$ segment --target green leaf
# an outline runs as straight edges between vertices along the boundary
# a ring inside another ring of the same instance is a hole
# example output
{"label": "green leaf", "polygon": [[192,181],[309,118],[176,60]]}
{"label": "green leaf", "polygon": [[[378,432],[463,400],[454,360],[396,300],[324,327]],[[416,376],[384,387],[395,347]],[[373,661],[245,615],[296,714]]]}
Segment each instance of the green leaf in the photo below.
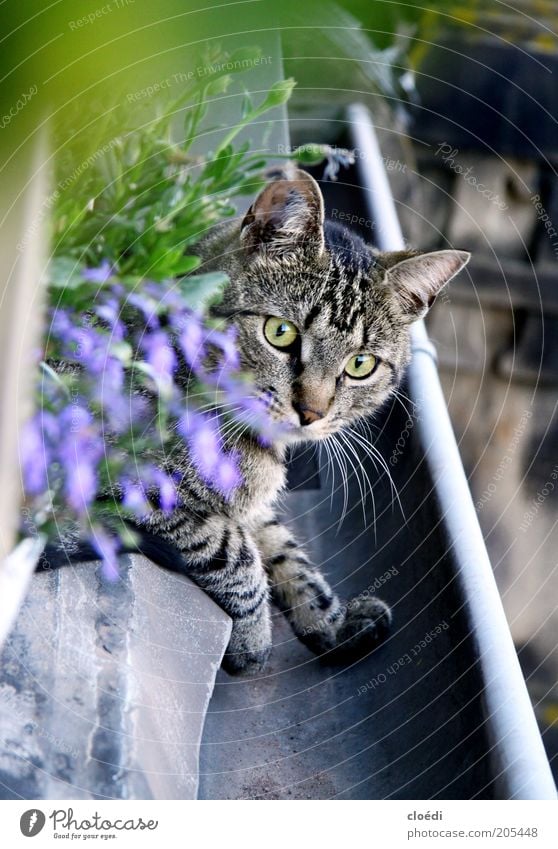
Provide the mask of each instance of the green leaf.
{"label": "green leaf", "polygon": [[211,81],[206,87],[204,93],[206,97],[214,97],[226,93],[232,80],[231,76],[228,74]]}
{"label": "green leaf", "polygon": [[239,48],[233,51],[228,58],[228,62],[241,67],[241,69],[245,69],[257,64],[262,54],[261,48],[257,47],[248,47],[244,48]]}
{"label": "green leaf", "polygon": [[259,106],[256,107],[246,115],[234,126],[229,131],[225,137],[218,146],[218,150],[223,149],[233,141],[240,131],[252,121],[261,116],[266,112],[287,102],[291,95],[296,84],[293,78],[275,83],[268,92],[266,96]]}
{"label": "green leaf", "polygon": [[229,166],[231,157],[233,153],[232,145],[227,145],[227,146],[219,150],[213,160],[206,165],[203,176],[206,179],[210,178],[216,181],[220,179],[222,175]]}
{"label": "green leaf", "polygon": [[241,105],[241,118],[244,120],[250,113],[254,108],[253,102],[250,96],[249,92],[246,91],[243,97]]}
{"label": "green leaf", "polygon": [[180,281],[180,286],[181,292],[189,306],[193,309],[200,309],[208,299],[213,298],[222,288],[228,281],[227,275],[221,272],[211,272],[209,273],[187,277]]}
{"label": "green leaf", "polygon": [[81,274],[82,269],[78,262],[73,258],[66,256],[52,258],[48,264],[45,273],[45,282],[50,288],[59,289],[75,289],[86,284]]}
{"label": "green leaf", "polygon": [[291,78],[275,83],[271,88],[263,101],[257,109],[258,115],[271,109],[282,105],[288,101],[296,84],[294,79]]}
{"label": "green leaf", "polygon": [[182,260],[175,265],[173,272],[173,276],[178,276],[188,274],[199,266],[202,260],[197,256],[185,256]]}
{"label": "green leaf", "polygon": [[292,159],[301,164],[310,166],[320,164],[326,157],[330,146],[315,144],[306,144],[295,149],[292,154]]}

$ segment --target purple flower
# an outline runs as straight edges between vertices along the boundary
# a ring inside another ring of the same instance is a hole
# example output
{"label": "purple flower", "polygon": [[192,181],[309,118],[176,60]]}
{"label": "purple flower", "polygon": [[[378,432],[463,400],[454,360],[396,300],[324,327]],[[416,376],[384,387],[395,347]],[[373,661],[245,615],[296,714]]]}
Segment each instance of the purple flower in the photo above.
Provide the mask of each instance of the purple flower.
{"label": "purple flower", "polygon": [[226,395],[228,403],[236,408],[234,418],[244,422],[249,425],[251,430],[258,435],[259,440],[262,445],[270,445],[274,440],[283,435],[289,425],[273,421],[269,414],[270,395],[254,394],[256,390],[253,385],[233,376],[225,375],[221,387]]}
{"label": "purple flower", "polygon": [[124,486],[124,491],[123,506],[132,512],[138,517],[142,517],[149,513],[151,509],[147,499],[142,485],[138,483],[126,483]]}
{"label": "purple flower", "polygon": [[124,382],[124,369],[122,363],[114,357],[110,357],[107,361],[106,366],[102,375],[102,384],[106,392],[115,395],[123,390]]}
{"label": "purple flower", "polygon": [[192,314],[183,323],[183,328],[179,339],[181,348],[188,364],[193,368],[199,367],[205,356],[204,341],[205,343],[204,335],[201,324],[198,318]]}
{"label": "purple flower", "polygon": [[82,270],[82,277],[89,282],[104,283],[113,275],[113,268],[107,260],[103,260],[100,266],[96,268],[86,268]]}
{"label": "purple flower", "polygon": [[131,409],[132,399],[128,397],[125,386],[125,373],[122,363],[114,357],[110,357],[100,377],[93,382],[90,390],[91,398],[101,406],[101,419],[104,429],[117,433],[121,433],[130,428],[132,415]]}
{"label": "purple flower", "polygon": [[64,340],[63,355],[70,360],[80,363],[86,371],[97,375],[104,369],[106,361],[110,354],[110,340],[106,332],[90,327],[74,327],[72,331],[67,333]]}
{"label": "purple flower", "polygon": [[[149,405],[147,399],[136,395],[112,394],[108,393],[102,397],[103,409],[103,414],[106,418],[106,429],[122,436],[127,432],[131,434],[146,425],[146,418],[149,412]],[[132,443],[131,450],[135,448]]]}
{"label": "purple flower", "polygon": [[323,179],[326,180],[336,181],[339,170],[341,166],[347,168],[355,162],[355,156],[353,152],[345,149],[336,149],[326,145],[327,164],[324,170]]}
{"label": "purple flower", "polygon": [[103,573],[105,578],[110,581],[116,581],[119,575],[118,562],[118,556],[119,545],[117,539],[111,536],[100,526],[96,526],[91,529],[91,542],[103,561]]}
{"label": "purple flower", "polygon": [[207,480],[211,481],[214,472],[221,456],[221,445],[218,431],[212,422],[204,417],[199,417],[197,426],[194,429],[189,438],[189,444],[194,461],[201,475]]}
{"label": "purple flower", "polygon": [[124,368],[121,362],[111,355],[107,360],[104,368],[99,376],[92,382],[90,392],[92,398],[103,407],[103,412],[111,417],[116,408],[120,415],[124,412],[126,405],[125,378]]}
{"label": "purple flower", "polygon": [[147,328],[155,328],[159,326],[159,320],[156,313],[157,304],[150,298],[138,293],[130,293],[127,298],[127,302],[133,306],[143,314]]}
{"label": "purple flower", "polygon": [[72,323],[68,314],[64,309],[55,309],[52,314],[50,331],[55,338],[60,341],[66,343],[73,341],[76,328],[74,324]]}
{"label": "purple flower", "polygon": [[187,438],[192,460],[200,476],[213,488],[220,492],[225,498],[229,498],[242,481],[241,473],[238,467],[238,455],[224,452],[220,434],[213,420],[198,414],[190,415],[186,421],[184,416],[179,426],[182,432]]}
{"label": "purple flower", "polygon": [[177,492],[175,484],[171,477],[163,471],[156,469],[154,474],[154,478],[159,490],[159,502],[161,510],[165,513],[170,513],[176,507],[177,501]]}
{"label": "purple flower", "polygon": [[25,423],[21,429],[19,442],[20,454],[22,458],[22,468],[25,492],[29,495],[39,495],[48,489],[47,478],[47,467],[50,462],[42,430],[38,421],[34,418]]}
{"label": "purple flower", "polygon": [[[129,293],[129,281],[118,282],[113,276],[115,271],[105,259],[98,268],[83,270],[83,279],[104,284],[84,315],[69,308],[53,310],[50,348],[54,357],[79,364],[70,381],[64,374],[61,379],[71,391],[71,405],[59,382],[50,379],[46,368],[41,375],[40,393],[49,406],[21,434],[22,469],[27,493],[34,496],[49,489],[71,516],[96,527],[97,547],[104,559],[106,575],[112,579],[117,575],[117,543],[109,531],[96,526],[99,509],[95,501],[100,479],[102,461],[123,487],[123,506],[134,514],[143,517],[152,509],[149,502],[156,493],[161,511],[171,512],[178,504],[180,480],[141,459],[161,447],[168,433],[180,432],[196,469],[203,480],[228,500],[242,482],[239,453],[227,451],[218,423],[220,417],[201,412],[195,405],[214,398],[225,410],[235,407],[234,418],[247,424],[267,444],[276,436],[277,426],[269,418],[267,400],[241,373],[234,327],[219,331],[206,326],[201,316],[188,307],[174,281],[143,281],[141,291]],[[128,362],[128,350],[139,351],[157,385],[164,427],[155,419],[153,402],[137,394],[132,364]],[[176,343],[196,377],[190,408],[185,410],[173,379],[178,365]],[[124,324],[120,316],[128,303],[145,320]],[[207,366],[207,350],[212,350],[214,365]],[[126,346],[115,347],[113,342],[125,340]]]}
{"label": "purple flower", "polygon": [[65,479],[65,492],[68,505],[79,515],[84,515],[95,497],[98,485],[96,467],[105,447],[102,437],[95,426],[90,413],[78,404],[73,404],[61,412],[60,419],[62,439],[58,449],[59,457],[64,467]]}
{"label": "purple flower", "polygon": [[112,326],[117,322],[120,311],[120,307],[118,301],[114,298],[110,298],[106,302],[95,307],[95,313],[106,322]]}
{"label": "purple flower", "polygon": [[236,345],[236,329],[230,326],[225,332],[217,331],[212,331],[208,341],[220,347],[224,355],[224,360],[223,364],[226,369],[233,369],[235,370],[240,368],[240,360],[238,351]]}
{"label": "purple flower", "polygon": [[58,417],[54,414],[46,410],[41,410],[37,415],[40,426],[46,439],[51,446],[55,446],[59,441],[60,437],[60,423]]}
{"label": "purple flower", "polygon": [[174,480],[168,473],[153,465],[143,465],[138,471],[143,483],[147,485],[150,492],[154,494],[156,489],[158,497],[160,509],[166,513],[170,513],[176,507],[178,500],[177,488]]}
{"label": "purple flower", "polygon": [[177,428],[180,434],[187,439],[194,431],[199,424],[201,417],[198,413],[188,408],[187,408],[178,419]]}
{"label": "purple flower", "polygon": [[77,455],[73,458],[66,454],[65,462],[66,478],[65,491],[68,504],[78,515],[86,514],[89,506],[95,497],[98,485],[96,472],[92,463],[89,459]]}
{"label": "purple flower", "polygon": [[63,445],[67,446],[72,442],[79,441],[81,444],[89,435],[89,429],[92,424],[92,418],[90,412],[78,403],[74,403],[66,407],[59,415],[60,428],[63,434],[64,441]]}
{"label": "purple flower", "polygon": [[213,483],[216,489],[222,493],[226,499],[230,498],[233,493],[242,482],[242,478],[238,464],[238,455],[230,453],[220,457],[215,470]]}
{"label": "purple flower", "polygon": [[116,297],[112,297],[95,307],[95,312],[97,316],[110,325],[112,331],[111,338],[119,341],[123,339],[125,335],[125,329],[124,325],[119,319],[122,309],[121,303]]}
{"label": "purple flower", "polygon": [[156,378],[166,382],[172,381],[172,376],[176,366],[176,355],[169,342],[167,335],[163,331],[158,331],[145,336],[143,340],[142,345],[147,354],[147,361],[152,368]]}
{"label": "purple flower", "polygon": [[151,281],[147,281],[143,287],[143,291],[148,294],[169,312],[171,321],[174,314],[183,313],[186,308],[186,304],[179,291],[175,286],[165,288],[164,284]]}

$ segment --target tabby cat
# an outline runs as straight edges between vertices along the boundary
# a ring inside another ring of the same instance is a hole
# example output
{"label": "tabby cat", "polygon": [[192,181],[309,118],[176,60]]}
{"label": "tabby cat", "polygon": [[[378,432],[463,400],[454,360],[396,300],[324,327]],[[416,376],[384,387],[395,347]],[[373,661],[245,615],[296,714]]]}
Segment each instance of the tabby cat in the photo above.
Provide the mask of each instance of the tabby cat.
{"label": "tabby cat", "polygon": [[259,671],[264,667],[272,646],[270,599],[283,611],[298,638],[314,652],[336,659],[369,650],[386,636],[391,620],[390,608],[378,598],[357,597],[344,605],[286,527],[275,518],[274,509],[286,482],[285,459],[289,444],[322,439],[378,409],[396,388],[410,356],[409,325],[426,313],[440,289],[466,265],[470,254],[454,250],[381,253],[338,224],[324,221],[324,206],[319,186],[308,173],[297,171],[268,183],[241,221],[219,225],[200,247],[205,270],[218,269],[227,272],[230,281],[212,315],[235,326],[241,363],[268,402],[271,419],[289,425],[271,447],[264,447],[249,430],[234,440],[244,481],[228,502],[202,481],[188,459],[186,447],[176,462],[183,478],[180,487],[181,506],[168,515],[157,509],[145,519],[144,528],[156,543],[171,543],[187,574],[232,617],[232,633],[223,666],[231,673]]}

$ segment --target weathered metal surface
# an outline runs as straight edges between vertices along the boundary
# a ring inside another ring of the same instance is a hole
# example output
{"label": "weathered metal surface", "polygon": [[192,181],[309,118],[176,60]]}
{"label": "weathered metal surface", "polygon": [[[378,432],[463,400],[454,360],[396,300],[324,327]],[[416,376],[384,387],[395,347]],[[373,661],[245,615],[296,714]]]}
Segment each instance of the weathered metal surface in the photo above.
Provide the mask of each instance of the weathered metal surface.
{"label": "weathered metal surface", "polygon": [[407,426],[407,413],[396,400],[379,420],[374,444],[388,463],[400,501],[392,494],[388,477],[364,457],[361,465],[374,486],[376,529],[371,497],[367,498],[364,517],[358,484],[349,466],[349,513],[339,526],[344,499],[339,468],[335,468],[335,484],[330,470],[322,469],[322,489],[318,492],[294,492],[287,499],[287,519],[342,598],[364,592],[377,595],[392,606],[395,626],[386,643],[358,662],[331,667],[311,654],[294,636],[278,611],[274,616],[274,646],[269,668],[255,680],[233,679],[220,672],[207,717],[200,758],[200,797],[205,798],[311,799],[444,798],[493,798],[494,792],[479,657],[455,579],[452,551],[444,532],[435,495],[415,433],[416,421]]}
{"label": "weathered metal surface", "polygon": [[[556,789],[508,627],[444,400],[429,340],[422,320],[414,324],[411,332],[413,355],[408,371],[409,396],[419,407],[415,437],[439,504],[440,522],[444,529],[452,559],[452,569],[473,632],[484,691],[483,700],[496,793],[500,798],[556,799]],[[356,145],[366,152],[367,164],[360,171],[371,214],[376,219],[382,217],[385,226],[378,245],[385,250],[399,250],[403,245],[403,239],[383,167],[373,125],[365,109],[355,104],[349,112]]]}
{"label": "weathered metal surface", "polygon": [[[360,485],[349,473],[349,514],[338,531],[343,499],[339,469],[320,493],[293,493],[289,500],[289,517],[338,591],[344,597],[360,592],[378,592],[394,609],[394,629],[385,644],[363,660],[343,668],[327,667],[296,641],[278,614],[271,667],[254,682],[236,681],[220,674],[208,716],[202,747],[201,795],[205,798],[410,798],[555,798],[555,790],[496,589],[440,389],[431,346],[421,327],[414,335],[415,358],[404,391],[374,423],[371,440],[388,467],[399,496],[392,495],[389,482],[372,460],[362,457],[362,468],[374,486],[375,514],[369,502],[363,520],[360,487],[368,486],[363,474]],[[364,224],[384,249],[398,249],[400,234],[378,154],[362,135],[355,141],[360,161],[375,168],[363,181],[370,203]],[[350,189],[351,177],[331,188],[328,209],[363,214],[360,191]],[[357,109],[352,119],[370,136],[369,118]]]}
{"label": "weathered metal surface", "polygon": [[112,585],[101,578],[100,563],[89,563],[36,575],[2,655],[0,679],[0,795],[4,798],[124,798],[193,799],[197,794],[198,752],[205,712],[230,631],[230,620],[205,594],[184,577],[165,572],[141,556],[120,559],[120,579]]}

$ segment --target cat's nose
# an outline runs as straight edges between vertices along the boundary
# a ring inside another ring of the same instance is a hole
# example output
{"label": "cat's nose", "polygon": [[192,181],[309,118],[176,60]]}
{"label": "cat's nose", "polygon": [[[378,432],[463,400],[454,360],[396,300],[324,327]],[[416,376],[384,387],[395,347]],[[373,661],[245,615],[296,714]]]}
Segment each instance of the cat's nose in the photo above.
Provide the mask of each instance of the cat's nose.
{"label": "cat's nose", "polygon": [[302,426],[307,426],[323,418],[325,413],[311,408],[299,402],[294,402],[293,406],[296,412],[298,413],[300,422]]}

